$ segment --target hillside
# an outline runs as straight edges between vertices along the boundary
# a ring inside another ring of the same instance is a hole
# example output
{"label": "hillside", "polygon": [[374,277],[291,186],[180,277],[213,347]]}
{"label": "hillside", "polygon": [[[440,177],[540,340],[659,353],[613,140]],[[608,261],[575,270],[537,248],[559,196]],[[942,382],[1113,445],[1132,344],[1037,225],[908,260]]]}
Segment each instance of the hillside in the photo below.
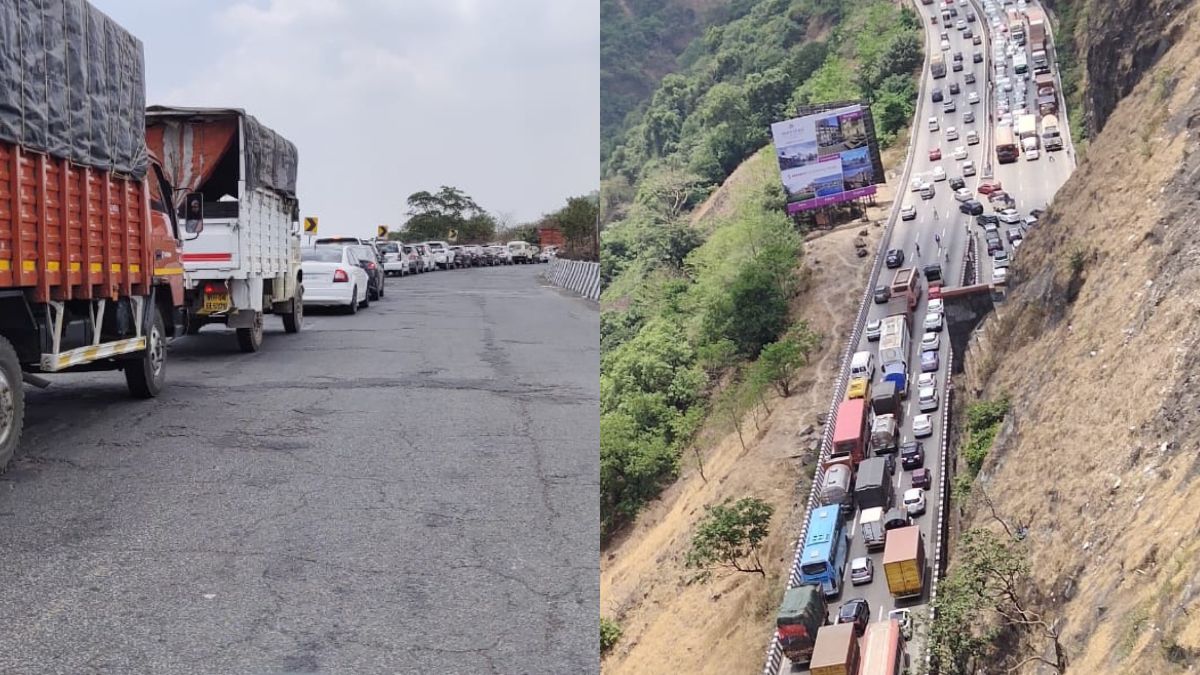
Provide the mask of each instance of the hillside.
{"label": "hillside", "polygon": [[[1010,398],[1012,408],[987,456],[957,530],[979,525],[997,529],[1001,520],[1024,535],[1016,545],[1032,570],[1022,597],[1059,634],[1069,673],[1191,673],[1200,659],[1200,550],[1194,504],[1200,497],[1200,398],[1194,380],[1200,355],[1200,252],[1196,186],[1200,171],[1200,155],[1195,128],[1200,118],[1200,2],[1091,1],[1070,3],[1081,18],[1075,36],[1082,59],[1084,95],[1092,138],[1087,156],[1056,198],[1046,219],[1028,237],[1012,267],[1009,300],[987,321],[969,353],[961,388],[968,401]],[[1008,634],[990,644],[990,672],[1004,672],[1046,645],[1033,636]],[[1016,672],[1043,672],[1030,662]]]}

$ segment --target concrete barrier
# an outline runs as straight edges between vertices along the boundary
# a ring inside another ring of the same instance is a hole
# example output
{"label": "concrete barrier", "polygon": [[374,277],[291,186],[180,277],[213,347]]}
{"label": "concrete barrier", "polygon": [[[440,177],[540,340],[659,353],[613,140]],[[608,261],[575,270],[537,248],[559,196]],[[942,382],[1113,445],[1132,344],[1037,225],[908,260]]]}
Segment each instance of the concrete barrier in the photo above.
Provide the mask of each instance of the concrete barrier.
{"label": "concrete barrier", "polygon": [[595,301],[599,300],[601,288],[599,272],[599,263],[556,258],[550,262],[550,267],[541,275],[548,283],[574,292],[581,296]]}

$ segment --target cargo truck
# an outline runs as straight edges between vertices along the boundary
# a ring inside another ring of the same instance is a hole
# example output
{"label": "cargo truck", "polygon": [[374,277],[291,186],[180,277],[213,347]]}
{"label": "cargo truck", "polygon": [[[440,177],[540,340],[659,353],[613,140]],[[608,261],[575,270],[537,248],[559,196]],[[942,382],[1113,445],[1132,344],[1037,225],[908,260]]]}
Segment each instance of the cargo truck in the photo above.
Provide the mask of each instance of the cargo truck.
{"label": "cargo truck", "polygon": [[884,381],[892,383],[897,389],[900,398],[906,399],[909,393],[907,369],[907,363],[901,362],[885,365],[882,370]]}
{"label": "cargo truck", "polygon": [[852,512],[854,507],[853,500],[854,474],[853,463],[850,457],[846,456],[825,461],[823,465],[824,470],[821,494],[822,505],[838,505],[844,515]]}
{"label": "cargo truck", "polygon": [[883,519],[884,511],[883,507],[862,508],[859,519],[859,529],[862,534],[865,546],[868,552],[878,551],[884,548],[886,540],[886,532]]}
{"label": "cargo truck", "polygon": [[871,400],[872,411],[876,416],[889,415],[901,416],[902,409],[900,395],[893,381],[886,380],[877,386]]}
{"label": "cargo truck", "polygon": [[934,79],[944,78],[946,75],[946,70],[945,57],[943,53],[939,51],[932,54],[930,58],[930,66],[931,74]]}
{"label": "cargo truck", "polygon": [[894,493],[892,477],[892,473],[889,469],[889,458],[881,457],[875,457],[865,460],[859,465],[854,495],[860,509],[878,508],[885,509],[889,508],[893,502]]}
{"label": "cargo truck", "polygon": [[174,191],[157,162],[147,151],[144,138],[145,84],[142,42],[87,2],[55,0],[0,3],[0,198],[0,471],[9,462],[21,440],[25,402],[23,382],[43,387],[50,384],[38,374],[91,370],[122,370],[131,394],[142,399],[156,396],[165,385],[166,340],[176,334],[183,298],[178,225],[169,204]]}
{"label": "cargo truck", "polygon": [[898,435],[899,431],[896,416],[888,414],[874,417],[871,427],[871,449],[874,454],[883,454],[897,451]]}
{"label": "cargo truck", "polygon": [[915,267],[900,267],[894,274],[890,287],[891,298],[904,298],[906,310],[909,315],[915,308],[920,294],[918,278],[919,274]]}
{"label": "cargo truck", "polygon": [[830,458],[843,457],[850,457],[855,468],[864,457],[868,423],[867,404],[864,399],[854,399],[843,401],[838,407],[835,422],[835,427]]}
{"label": "cargo truck", "polygon": [[828,623],[828,609],[826,599],[819,586],[811,585],[803,585],[787,589],[776,619],[777,635],[783,653],[794,665],[805,666],[811,662],[818,631]]}
{"label": "cargo truck", "polygon": [[1025,10],[1028,26],[1028,32],[1027,41],[1031,50],[1044,52],[1046,48],[1047,33],[1045,21],[1045,17],[1042,11],[1034,7],[1030,7]]}
{"label": "cargo truck", "polygon": [[823,626],[818,632],[810,664],[810,675],[857,675],[860,657],[859,646],[854,623],[841,623],[832,625]]}
{"label": "cargo truck", "polygon": [[1046,115],[1041,119],[1042,129],[1041,135],[1043,146],[1046,151],[1055,151],[1063,149],[1063,143],[1056,116],[1052,115]]}
{"label": "cargo truck", "polygon": [[183,206],[186,210],[183,244],[187,332],[194,335],[204,324],[219,323],[235,330],[238,345],[243,352],[257,352],[262,345],[265,313],[281,315],[286,333],[300,332],[303,319],[303,289],[300,271],[300,232],[296,186],[298,154],[294,145],[240,109],[151,107],[147,111],[146,136],[149,147],[161,157],[168,176],[177,187],[187,190]]}
{"label": "cargo truck", "polygon": [[910,350],[909,335],[907,331],[894,331],[890,333],[886,332],[881,333],[878,350],[880,358],[880,363],[884,366],[899,363],[906,364]]}
{"label": "cargo truck", "polygon": [[994,144],[998,163],[1003,164],[1015,162],[1019,156],[1019,150],[1014,136],[1013,129],[1009,126],[997,126],[995,129],[995,140]]}
{"label": "cargo truck", "polygon": [[883,562],[885,575],[890,594],[897,599],[917,597],[923,595],[925,579],[926,555],[924,539],[919,525],[908,526],[887,531]]}

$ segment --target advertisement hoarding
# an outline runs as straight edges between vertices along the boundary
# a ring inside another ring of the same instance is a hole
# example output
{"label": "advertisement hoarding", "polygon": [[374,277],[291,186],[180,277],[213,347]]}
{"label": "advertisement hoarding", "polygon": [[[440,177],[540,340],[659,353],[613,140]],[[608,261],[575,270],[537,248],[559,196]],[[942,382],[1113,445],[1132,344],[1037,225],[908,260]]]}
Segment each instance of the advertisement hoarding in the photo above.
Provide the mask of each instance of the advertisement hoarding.
{"label": "advertisement hoarding", "polygon": [[801,116],[770,125],[787,199],[788,214],[848,201],[875,194],[875,185],[885,181],[869,108],[858,103],[843,104],[801,110]]}

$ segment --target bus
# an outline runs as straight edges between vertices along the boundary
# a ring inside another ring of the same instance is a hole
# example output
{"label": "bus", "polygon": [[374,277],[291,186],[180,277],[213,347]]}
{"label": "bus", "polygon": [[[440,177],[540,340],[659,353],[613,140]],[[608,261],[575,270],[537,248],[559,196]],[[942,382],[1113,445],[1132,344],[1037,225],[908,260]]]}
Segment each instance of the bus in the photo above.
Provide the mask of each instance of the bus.
{"label": "bus", "polygon": [[860,642],[860,664],[858,675],[901,675],[905,670],[906,650],[898,620],[890,619],[885,621],[869,624]]}
{"label": "bus", "polygon": [[945,58],[943,53],[939,51],[934,53],[930,58],[930,66],[932,77],[936,79],[946,77],[946,71]]}
{"label": "bus", "polygon": [[844,527],[844,522],[839,505],[829,505],[816,508],[810,513],[801,566],[801,583],[819,585],[828,599],[840,595],[848,553],[849,543]]}
{"label": "bus", "polygon": [[1012,126],[997,126],[995,132],[995,147],[998,163],[1003,164],[1016,162],[1019,156],[1019,149],[1015,141]]}

